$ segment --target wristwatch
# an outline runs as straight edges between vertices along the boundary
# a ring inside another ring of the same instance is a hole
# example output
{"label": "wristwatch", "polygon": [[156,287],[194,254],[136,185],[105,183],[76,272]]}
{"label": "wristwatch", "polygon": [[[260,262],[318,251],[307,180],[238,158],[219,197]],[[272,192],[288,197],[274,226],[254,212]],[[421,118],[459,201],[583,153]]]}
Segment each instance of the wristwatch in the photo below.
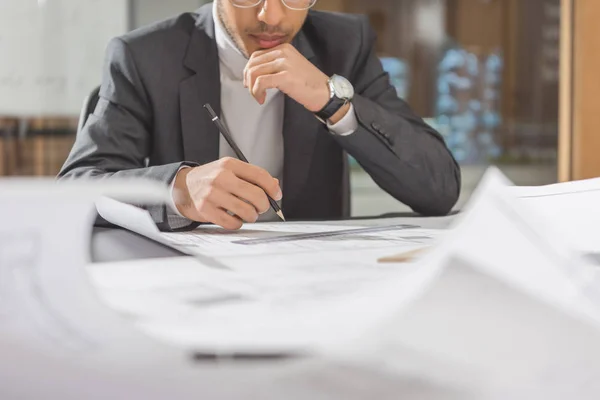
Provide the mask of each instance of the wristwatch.
{"label": "wristwatch", "polygon": [[352,100],[354,96],[354,89],[351,83],[344,77],[338,75],[334,75],[329,78],[328,83],[330,95],[330,98],[327,104],[319,111],[314,114],[322,123],[326,123],[330,118],[338,112],[341,108]]}

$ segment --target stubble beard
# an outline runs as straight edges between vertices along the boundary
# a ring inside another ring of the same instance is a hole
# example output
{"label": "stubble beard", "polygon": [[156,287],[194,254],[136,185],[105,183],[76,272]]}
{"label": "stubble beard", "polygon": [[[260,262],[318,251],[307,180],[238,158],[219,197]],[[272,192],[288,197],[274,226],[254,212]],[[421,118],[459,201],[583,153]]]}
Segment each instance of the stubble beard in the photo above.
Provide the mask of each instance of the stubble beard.
{"label": "stubble beard", "polygon": [[232,40],[236,47],[238,51],[239,51],[247,58],[251,57],[244,48],[243,42],[241,42],[241,38],[233,33],[233,30],[228,22],[221,2],[224,0],[217,0],[217,14],[220,22],[226,32]]}

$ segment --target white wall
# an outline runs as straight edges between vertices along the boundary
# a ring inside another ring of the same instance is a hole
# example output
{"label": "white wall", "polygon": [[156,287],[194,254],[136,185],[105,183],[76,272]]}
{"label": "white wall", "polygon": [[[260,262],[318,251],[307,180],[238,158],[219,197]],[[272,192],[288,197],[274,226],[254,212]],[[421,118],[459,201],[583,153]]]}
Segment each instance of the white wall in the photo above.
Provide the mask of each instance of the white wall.
{"label": "white wall", "polygon": [[25,117],[60,116],[78,116],[83,100],[93,88],[100,83],[106,46],[111,38],[118,36],[131,29],[187,11],[193,11],[210,0],[0,0],[0,116]]}
{"label": "white wall", "polygon": [[127,29],[127,0],[47,0],[43,1],[23,0],[0,0],[0,116],[28,117],[43,116],[78,116],[84,98],[88,95],[91,89],[100,83],[106,46],[111,37],[123,34]]}

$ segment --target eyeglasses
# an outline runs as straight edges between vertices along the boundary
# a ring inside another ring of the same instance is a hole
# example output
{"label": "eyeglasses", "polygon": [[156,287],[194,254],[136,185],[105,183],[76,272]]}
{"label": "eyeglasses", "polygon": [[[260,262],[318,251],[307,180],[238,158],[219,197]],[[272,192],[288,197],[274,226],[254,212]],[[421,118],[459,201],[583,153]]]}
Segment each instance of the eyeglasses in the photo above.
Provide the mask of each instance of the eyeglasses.
{"label": "eyeglasses", "polygon": [[[317,0],[281,0],[284,5],[288,8],[292,10],[306,10],[312,8],[316,4]],[[264,0],[230,0],[233,6],[240,8],[251,8],[255,7],[264,2]]]}

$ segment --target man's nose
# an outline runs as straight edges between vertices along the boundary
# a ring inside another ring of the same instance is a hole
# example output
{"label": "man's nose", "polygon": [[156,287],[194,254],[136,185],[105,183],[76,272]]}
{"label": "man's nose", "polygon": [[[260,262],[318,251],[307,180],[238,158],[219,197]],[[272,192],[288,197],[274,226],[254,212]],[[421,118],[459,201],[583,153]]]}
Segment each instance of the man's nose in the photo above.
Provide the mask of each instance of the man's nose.
{"label": "man's nose", "polygon": [[282,0],[264,0],[261,8],[258,15],[258,19],[266,24],[270,26],[278,26],[284,19],[286,10]]}

